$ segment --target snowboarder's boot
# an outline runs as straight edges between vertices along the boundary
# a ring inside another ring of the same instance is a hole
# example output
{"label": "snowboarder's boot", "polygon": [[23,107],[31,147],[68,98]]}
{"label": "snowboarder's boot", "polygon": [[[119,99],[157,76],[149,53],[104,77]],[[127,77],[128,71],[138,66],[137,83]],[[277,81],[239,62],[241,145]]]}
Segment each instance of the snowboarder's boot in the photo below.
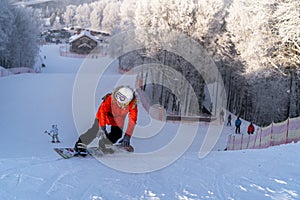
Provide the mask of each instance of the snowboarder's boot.
{"label": "snowboarder's boot", "polygon": [[114,153],[113,149],[105,147],[108,146],[112,146],[113,144],[107,137],[104,133],[100,138],[99,141],[99,149],[105,154],[110,154]]}
{"label": "snowboarder's boot", "polygon": [[86,144],[83,143],[80,138],[79,138],[75,145],[74,150],[79,154],[85,154],[86,156],[87,152],[86,148],[87,148]]}

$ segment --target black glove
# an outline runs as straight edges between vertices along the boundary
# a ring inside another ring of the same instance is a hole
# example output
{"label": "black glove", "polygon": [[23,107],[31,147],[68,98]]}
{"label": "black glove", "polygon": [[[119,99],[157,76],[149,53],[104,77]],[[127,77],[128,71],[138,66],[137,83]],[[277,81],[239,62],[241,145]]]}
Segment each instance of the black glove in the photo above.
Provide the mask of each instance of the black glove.
{"label": "black glove", "polygon": [[86,148],[87,148],[86,144],[84,144],[80,138],[79,138],[75,145],[75,151],[78,152],[86,152]]}
{"label": "black glove", "polygon": [[130,146],[130,136],[126,134],[125,134],[122,140],[122,146],[126,147]]}
{"label": "black glove", "polygon": [[99,132],[98,130],[97,137],[99,138],[103,136],[103,135],[107,135],[107,133],[106,126],[101,126]]}

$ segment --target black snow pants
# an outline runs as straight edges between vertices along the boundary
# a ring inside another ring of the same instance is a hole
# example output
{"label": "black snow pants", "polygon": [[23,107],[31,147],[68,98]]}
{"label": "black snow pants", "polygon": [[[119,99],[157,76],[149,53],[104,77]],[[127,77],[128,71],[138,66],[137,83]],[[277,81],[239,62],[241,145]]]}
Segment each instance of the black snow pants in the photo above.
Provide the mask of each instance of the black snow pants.
{"label": "black snow pants", "polygon": [[[80,136],[77,142],[81,142],[87,145],[91,143],[97,136],[97,134],[99,130],[99,126],[98,119],[95,119],[93,124],[91,128],[89,128],[86,132],[81,135]],[[114,144],[115,143],[122,137],[122,130],[120,127],[116,126],[111,126],[111,132],[107,134],[107,138]]]}

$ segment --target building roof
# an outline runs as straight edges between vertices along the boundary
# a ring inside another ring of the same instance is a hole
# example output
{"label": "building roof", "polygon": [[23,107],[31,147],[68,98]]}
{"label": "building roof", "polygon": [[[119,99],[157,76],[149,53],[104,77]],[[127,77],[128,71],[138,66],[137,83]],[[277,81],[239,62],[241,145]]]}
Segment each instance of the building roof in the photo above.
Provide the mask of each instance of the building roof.
{"label": "building roof", "polygon": [[80,34],[77,34],[70,37],[69,42],[71,43],[76,40],[84,36],[86,36],[95,41],[98,42],[98,41],[97,37],[93,36],[89,31],[84,30],[83,32],[82,30]]}

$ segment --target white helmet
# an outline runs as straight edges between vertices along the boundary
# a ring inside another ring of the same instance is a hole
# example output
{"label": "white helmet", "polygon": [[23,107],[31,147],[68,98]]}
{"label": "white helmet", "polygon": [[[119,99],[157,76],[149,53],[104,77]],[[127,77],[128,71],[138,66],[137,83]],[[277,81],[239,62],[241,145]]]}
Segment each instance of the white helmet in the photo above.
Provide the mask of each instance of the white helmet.
{"label": "white helmet", "polygon": [[134,96],[134,93],[132,89],[126,86],[124,86],[117,88],[117,89],[114,94],[114,98],[122,105],[128,105],[130,103]]}

